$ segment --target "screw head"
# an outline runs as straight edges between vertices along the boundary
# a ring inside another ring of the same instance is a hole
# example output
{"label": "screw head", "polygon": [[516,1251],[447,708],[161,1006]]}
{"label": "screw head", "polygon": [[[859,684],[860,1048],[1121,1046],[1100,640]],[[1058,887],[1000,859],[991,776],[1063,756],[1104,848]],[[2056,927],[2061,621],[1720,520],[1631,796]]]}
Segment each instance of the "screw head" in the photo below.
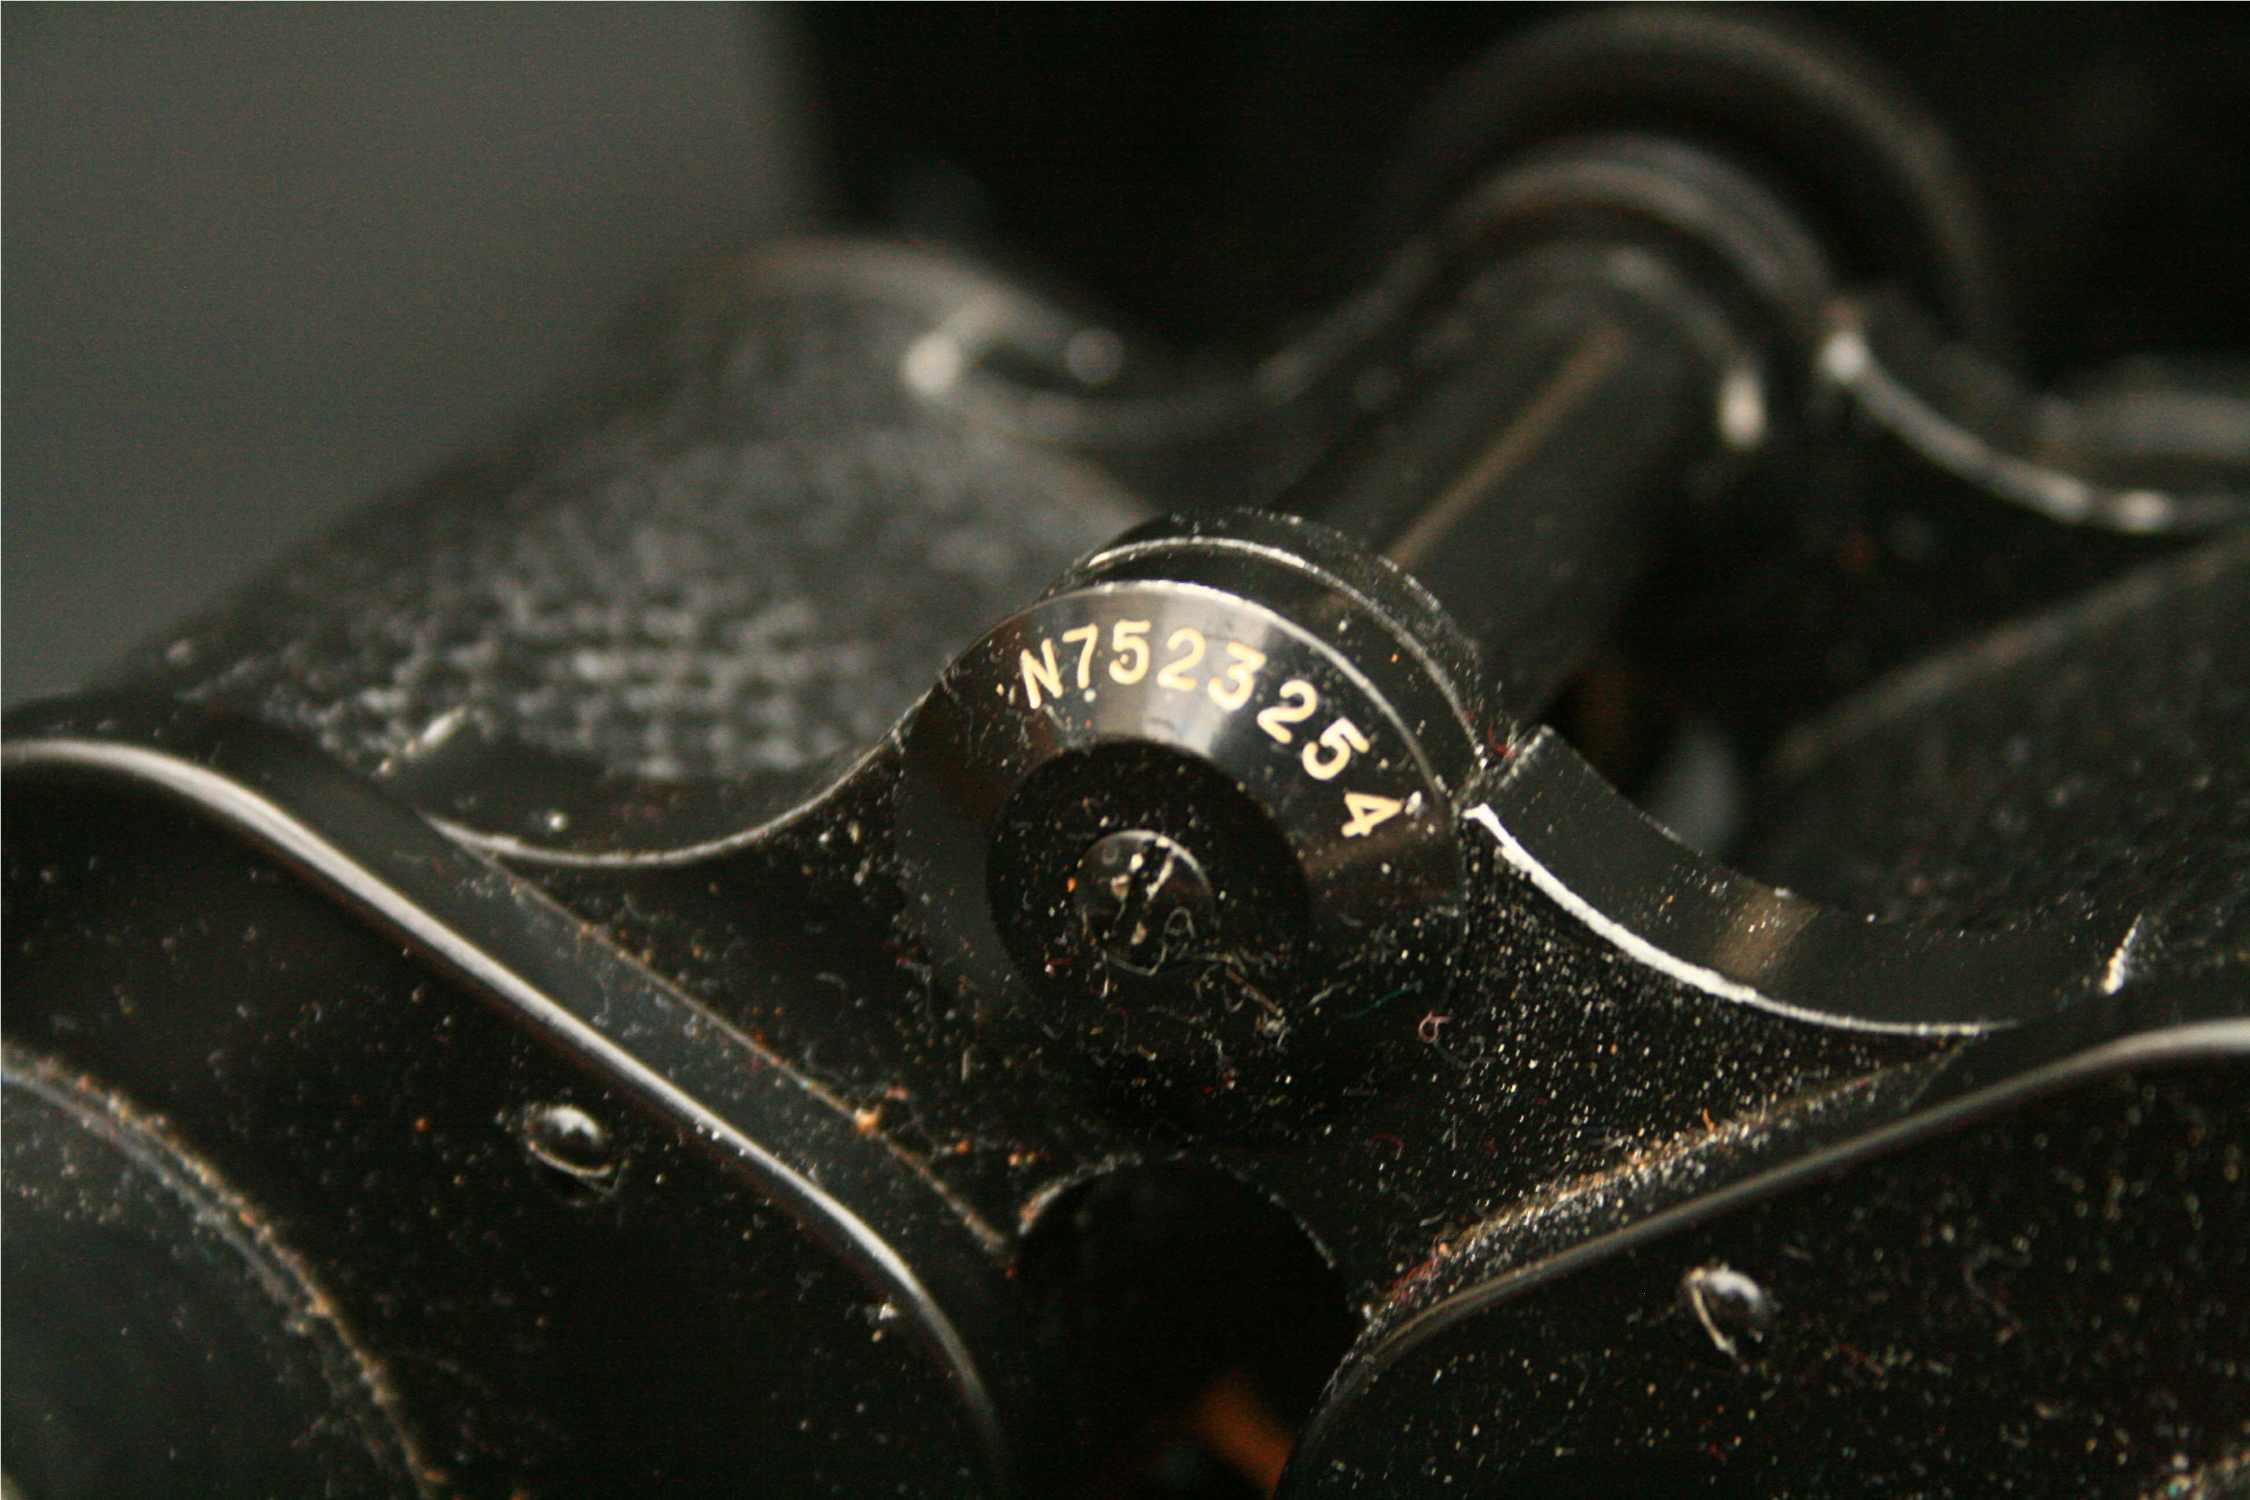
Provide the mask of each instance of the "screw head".
{"label": "screw head", "polygon": [[620,1156],[615,1139],[601,1121],[573,1104],[558,1101],[526,1108],[515,1117],[514,1126],[529,1155],[567,1202],[580,1205],[609,1194],[619,1182]]}
{"label": "screw head", "polygon": [[1191,850],[1164,834],[1144,829],[1127,829],[1103,836],[1085,850],[1073,879],[1072,896],[1077,919],[1086,940],[1113,963],[1137,973],[1154,975],[1179,955],[1210,946],[1216,931],[1217,902],[1208,876]]}

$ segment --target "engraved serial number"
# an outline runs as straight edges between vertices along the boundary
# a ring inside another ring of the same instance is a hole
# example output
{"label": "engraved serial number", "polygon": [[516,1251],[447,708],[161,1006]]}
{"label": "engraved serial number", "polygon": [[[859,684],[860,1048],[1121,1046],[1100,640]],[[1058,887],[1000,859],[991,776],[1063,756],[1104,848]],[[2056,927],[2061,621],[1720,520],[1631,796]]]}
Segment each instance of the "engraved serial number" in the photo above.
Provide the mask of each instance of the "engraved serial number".
{"label": "engraved serial number", "polygon": [[[1203,695],[1229,715],[1264,700],[1254,713],[1255,725],[1279,746],[1298,746],[1299,728],[1321,715],[1319,690],[1302,678],[1290,677],[1264,690],[1268,655],[1242,641],[1210,639],[1198,628],[1181,625],[1162,637],[1163,662],[1159,667],[1153,646],[1155,622],[1146,618],[1113,621],[1105,647],[1101,626],[1088,623],[1039,640],[1019,653],[1019,668],[1027,706],[1034,711],[1075,691],[1090,699],[1097,693],[1098,675],[1124,687],[1138,684],[1155,668],[1154,685],[1166,692]],[[1316,734],[1308,734],[1295,759],[1304,774],[1317,782],[1335,782],[1374,748],[1364,732],[1346,716],[1336,715]],[[1363,837],[1399,813],[1419,810],[1419,793],[1403,800],[1345,789],[1341,837]]]}

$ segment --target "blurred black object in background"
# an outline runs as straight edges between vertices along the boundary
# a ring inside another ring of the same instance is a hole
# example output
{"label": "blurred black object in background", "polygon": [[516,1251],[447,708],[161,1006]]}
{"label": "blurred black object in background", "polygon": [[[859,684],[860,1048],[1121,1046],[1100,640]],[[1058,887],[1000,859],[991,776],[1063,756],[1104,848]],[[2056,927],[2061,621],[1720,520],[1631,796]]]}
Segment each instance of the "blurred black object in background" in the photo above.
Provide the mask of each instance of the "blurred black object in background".
{"label": "blurred black object in background", "polygon": [[[401,482],[524,406],[583,357],[618,304],[733,239],[811,223],[824,203],[850,222],[970,245],[1190,350],[1236,350],[1352,286],[1379,254],[1381,189],[1419,99],[1475,52],[1561,11],[1562,6],[208,8],[9,5],[6,9],[6,697],[16,700],[83,681],[130,645],[252,575],[356,501]],[[1901,77],[1950,132],[1990,211],[2016,347],[2037,383],[2051,384],[2135,352],[2239,348],[2250,317],[2233,226],[2250,200],[2250,28],[2231,7],[1807,7],[1788,17],[1841,35]]]}
{"label": "blurred black object in background", "polygon": [[[1436,84],[1482,50],[1570,11],[1565,5],[1480,7],[1368,5],[1239,7],[814,7],[803,14],[834,194],[854,218],[974,239],[1002,253],[1030,257],[1112,306],[1183,339],[1240,340],[1323,305],[1364,276],[1377,246],[1366,239],[1414,111]],[[1889,70],[1946,129],[1988,210],[2021,352],[2040,382],[2147,349],[2238,348],[2250,311],[2232,232],[2250,197],[2250,23],[2225,7],[2117,6],[1979,8],[1813,5],[1767,9],[1765,19],[1831,33]]]}

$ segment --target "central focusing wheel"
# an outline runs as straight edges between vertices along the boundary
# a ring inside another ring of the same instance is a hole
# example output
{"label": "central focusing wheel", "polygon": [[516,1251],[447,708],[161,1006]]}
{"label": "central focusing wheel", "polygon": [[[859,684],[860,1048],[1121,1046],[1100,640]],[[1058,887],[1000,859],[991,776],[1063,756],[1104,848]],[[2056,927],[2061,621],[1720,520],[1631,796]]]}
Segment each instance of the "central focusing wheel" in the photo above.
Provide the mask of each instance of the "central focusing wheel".
{"label": "central focusing wheel", "polygon": [[1459,686],[1474,679],[1469,651],[1418,585],[1325,529],[1269,515],[1142,529],[1082,564],[1049,595],[966,651],[948,670],[911,724],[899,801],[901,840],[920,923],[942,973],[996,1022],[1069,1043],[1110,1076],[1162,1093],[1277,1098],[1358,1055],[1377,1014],[1432,985],[1456,934],[1462,878],[1452,804],[1477,764],[1471,710]]}

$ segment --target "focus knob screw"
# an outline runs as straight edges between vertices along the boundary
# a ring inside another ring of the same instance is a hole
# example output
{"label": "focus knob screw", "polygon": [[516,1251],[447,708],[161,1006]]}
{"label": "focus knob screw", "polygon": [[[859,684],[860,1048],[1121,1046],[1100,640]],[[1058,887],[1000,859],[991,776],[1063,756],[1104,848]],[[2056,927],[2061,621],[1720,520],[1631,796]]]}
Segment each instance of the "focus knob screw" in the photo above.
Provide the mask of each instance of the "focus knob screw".
{"label": "focus knob screw", "polygon": [[1082,932],[1111,962],[1139,973],[1154,975],[1173,957],[1210,942],[1215,933],[1217,904],[1210,881],[1199,861],[1185,846],[1162,833],[1130,828],[1103,836],[1086,849],[1073,882],[1073,896]]}

